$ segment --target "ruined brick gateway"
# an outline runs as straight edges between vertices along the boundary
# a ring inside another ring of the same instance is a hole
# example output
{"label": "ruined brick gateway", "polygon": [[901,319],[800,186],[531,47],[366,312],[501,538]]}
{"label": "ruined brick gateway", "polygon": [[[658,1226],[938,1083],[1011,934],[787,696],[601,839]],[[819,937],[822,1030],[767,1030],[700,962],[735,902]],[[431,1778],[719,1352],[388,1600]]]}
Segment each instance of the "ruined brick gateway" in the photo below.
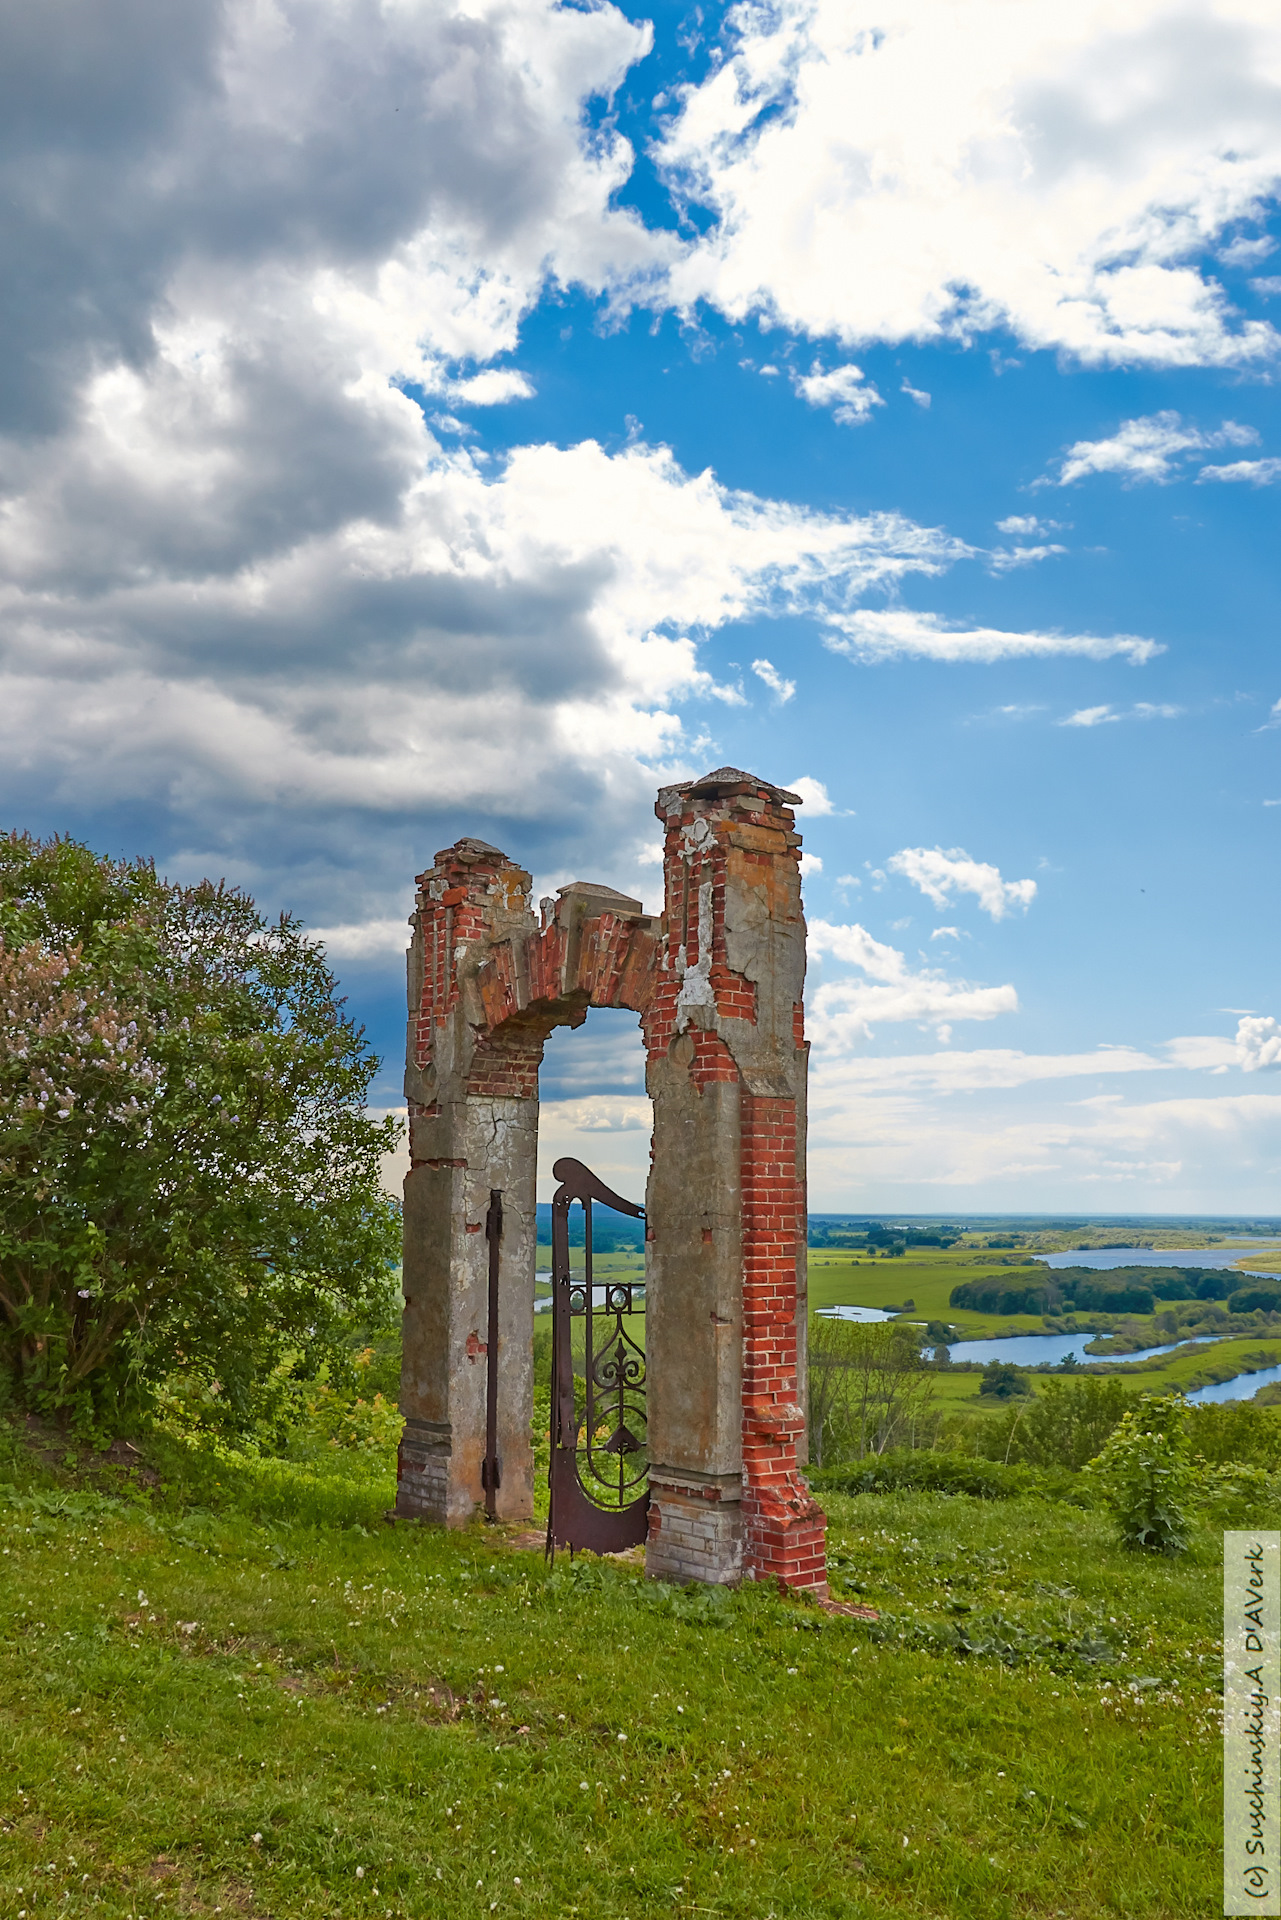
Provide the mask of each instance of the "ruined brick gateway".
{"label": "ruined brick gateway", "polygon": [[640,1017],[655,1122],[646,1203],[647,1352],[651,1505],[646,1571],[659,1578],[724,1583],[754,1577],[825,1591],[824,1519],[799,1472],[805,1456],[806,1212],[805,1175],[807,1044],[802,1033],[805,944],[793,795],[732,768],[660,792],[655,812],[665,826],[663,915],[646,917],[639,903],[606,887],[577,882],[531,912],[529,875],[488,844],[469,838],[444,851],[420,879],[410,952],[407,1065],[411,1166],[405,1185],[403,1435],[396,1513],[457,1526],[480,1504],[485,1435],[487,1247],[482,1229],[491,1187],[504,1190],[503,1280],[499,1313],[499,1518],[519,1521],[532,1515],[531,1415],[539,1062],[551,1029],[582,1024],[590,1006],[631,1008]]}

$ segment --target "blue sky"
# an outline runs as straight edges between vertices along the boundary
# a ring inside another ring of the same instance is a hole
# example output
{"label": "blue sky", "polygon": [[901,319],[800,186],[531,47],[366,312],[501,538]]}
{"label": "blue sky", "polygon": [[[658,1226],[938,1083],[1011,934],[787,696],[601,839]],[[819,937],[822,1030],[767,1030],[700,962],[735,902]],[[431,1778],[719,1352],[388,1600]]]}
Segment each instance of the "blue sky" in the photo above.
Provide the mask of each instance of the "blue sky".
{"label": "blue sky", "polygon": [[[827,1210],[1278,1211],[1281,1104],[1275,843],[1281,832],[1281,666],[1277,643],[1277,503],[1281,496],[1281,26],[1262,0],[801,3],[731,9],[289,0],[268,7],[136,0],[106,36],[95,9],[72,0],[15,28],[5,57],[7,349],[0,398],[0,784],[10,824],[155,858],[172,875],[223,874],[320,931],[385,1061],[378,1099],[399,1102],[404,928],[415,873],[463,832],[490,839],[531,866],[538,890],[596,877],[658,902],[656,786],[728,762],[802,788],[811,932],[812,1204]],[[600,1015],[551,1046],[544,1076],[546,1157],[571,1147],[621,1184],[643,1180],[648,1123],[635,1027]]]}

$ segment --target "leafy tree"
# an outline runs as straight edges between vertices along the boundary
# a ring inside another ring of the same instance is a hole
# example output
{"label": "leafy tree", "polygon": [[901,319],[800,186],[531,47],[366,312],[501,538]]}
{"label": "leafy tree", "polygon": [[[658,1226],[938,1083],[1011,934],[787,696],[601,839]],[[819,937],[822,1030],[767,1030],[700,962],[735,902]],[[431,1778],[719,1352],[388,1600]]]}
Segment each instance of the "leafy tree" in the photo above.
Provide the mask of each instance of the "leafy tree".
{"label": "leafy tree", "polygon": [[993,1360],[984,1367],[979,1388],[979,1395],[1006,1399],[1031,1393],[1032,1389],[1025,1375],[1012,1365]]}
{"label": "leafy tree", "polygon": [[255,1388],[290,1349],[305,1348],[313,1363],[342,1353],[350,1314],[386,1313],[398,1212],[379,1190],[379,1161],[397,1140],[397,1123],[369,1120],[363,1105],[377,1062],[342,1009],[322,949],[285,916],[269,924],[244,893],[208,881],[187,888],[161,880],[147,861],[114,862],[67,838],[41,842],[17,833],[0,840],[0,1359],[27,1405],[114,1425],[151,1403],[161,1379],[177,1371],[204,1379],[232,1409],[247,1409]]}
{"label": "leafy tree", "polygon": [[1030,1281],[1026,1274],[987,1276],[959,1284],[950,1291],[949,1305],[955,1308],[966,1308],[981,1312],[1011,1315],[1018,1313],[1039,1314],[1043,1312],[1051,1295],[1051,1287],[1045,1269],[1040,1269],[1040,1278]]}
{"label": "leafy tree", "polygon": [[1228,1300],[1228,1307],[1232,1313],[1247,1313],[1259,1310],[1270,1312],[1281,1310],[1281,1287],[1274,1282],[1262,1282],[1233,1292]]}
{"label": "leafy tree", "polygon": [[1159,1398],[1142,1394],[1136,1407],[1126,1412],[1095,1462],[1088,1469],[1096,1478],[1116,1522],[1124,1546],[1174,1555],[1187,1549],[1192,1507],[1197,1491],[1197,1470],[1191,1459],[1186,1402],[1178,1395]]}

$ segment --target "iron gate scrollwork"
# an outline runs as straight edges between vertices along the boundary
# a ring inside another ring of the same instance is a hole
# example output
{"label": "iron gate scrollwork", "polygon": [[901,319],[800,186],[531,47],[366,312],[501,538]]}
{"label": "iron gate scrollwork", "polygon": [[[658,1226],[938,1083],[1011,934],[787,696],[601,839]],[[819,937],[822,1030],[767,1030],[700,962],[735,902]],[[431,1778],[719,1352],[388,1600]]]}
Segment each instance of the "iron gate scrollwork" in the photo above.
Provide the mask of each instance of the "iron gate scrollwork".
{"label": "iron gate scrollwork", "polygon": [[[577,1159],[561,1158],[552,1167],[559,1186],[552,1203],[553,1360],[552,1364],[549,1553],[559,1546],[605,1553],[620,1552],[645,1541],[648,1525],[648,1458],[645,1404],[645,1355],[634,1323],[644,1311],[635,1283],[611,1278],[598,1287],[593,1276],[593,1200],[631,1218],[644,1219],[644,1209],[616,1195]],[[581,1278],[570,1269],[569,1208],[576,1199],[584,1207],[584,1266]],[[576,1395],[573,1348],[576,1328],[583,1332],[581,1403]]]}

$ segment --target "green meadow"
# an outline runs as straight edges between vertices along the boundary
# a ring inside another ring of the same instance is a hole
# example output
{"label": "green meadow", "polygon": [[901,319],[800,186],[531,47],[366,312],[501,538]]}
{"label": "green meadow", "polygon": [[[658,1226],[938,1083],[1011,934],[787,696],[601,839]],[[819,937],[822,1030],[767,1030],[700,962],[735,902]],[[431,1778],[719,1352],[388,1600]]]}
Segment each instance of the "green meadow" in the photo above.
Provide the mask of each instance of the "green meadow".
{"label": "green meadow", "polygon": [[1177,1561],[1122,1552],[1102,1515],[1075,1499],[823,1491],[835,1591],[879,1617],[836,1616],[766,1589],[684,1593],[646,1583],[635,1560],[547,1564],[531,1537],[479,1523],[459,1533],[383,1523],[395,1484],[392,1439],[353,1441],[301,1461],[141,1440],[129,1473],[11,1427],[0,1511],[1,1916],[129,1920],[167,1913],[408,1920],[426,1916],[797,1916],[1191,1916],[1217,1910],[1219,1802],[1219,1542],[1207,1518]]}
{"label": "green meadow", "polygon": [[[300,1389],[285,1426],[232,1440],[160,1420],[105,1458],[30,1420],[0,1419],[0,1920],[148,1920],[164,1914],[282,1920],[434,1920],[438,1916],[629,1920],[666,1912],[757,1920],[1182,1918],[1217,1911],[1219,1876],[1222,1526],[1281,1523],[1271,1469],[1223,1477],[1194,1513],[1188,1551],[1171,1558],[1123,1550],[1089,1472],[1001,1466],[974,1452],[908,1454],[830,1466],[812,1476],[828,1518],[832,1594],[845,1613],[765,1588],[679,1591],[645,1582],[639,1557],[545,1561],[540,1532],[476,1524],[454,1533],[386,1521],[395,1486],[397,1338],[385,1335],[365,1353],[354,1389]],[[1000,1255],[966,1246],[883,1260],[815,1248],[810,1257],[811,1305],[906,1306],[910,1320],[945,1319],[969,1336],[1044,1330],[1041,1320],[951,1310],[951,1287],[1000,1268]],[[1118,1370],[1149,1391],[1273,1363],[1281,1351],[1254,1335]],[[980,1374],[942,1369],[928,1375],[939,1412],[958,1415],[948,1445],[1014,1404],[979,1397]],[[545,1421],[550,1316],[539,1316],[537,1421]],[[641,1274],[638,1255],[602,1254],[599,1276]]]}

